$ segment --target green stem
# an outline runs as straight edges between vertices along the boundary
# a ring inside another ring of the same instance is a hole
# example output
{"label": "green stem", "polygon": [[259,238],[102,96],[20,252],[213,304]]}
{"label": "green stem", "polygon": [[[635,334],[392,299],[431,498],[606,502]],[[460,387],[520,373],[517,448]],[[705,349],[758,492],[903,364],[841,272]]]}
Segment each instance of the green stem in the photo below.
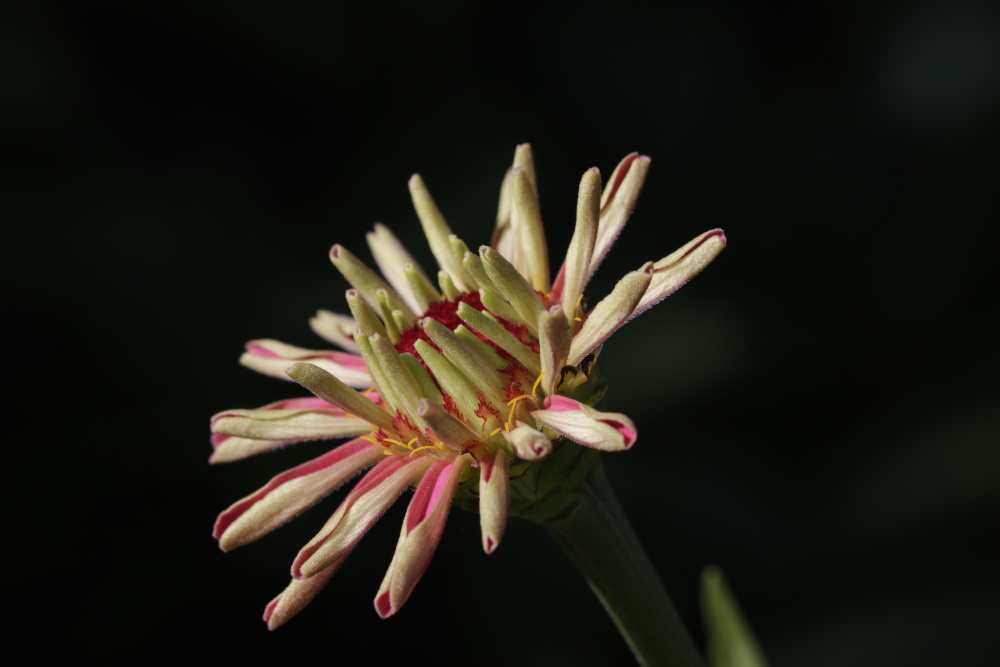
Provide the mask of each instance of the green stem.
{"label": "green stem", "polygon": [[587,479],[577,489],[581,500],[569,514],[558,520],[544,524],[552,535],[581,571],[626,640],[639,663],[648,667],[703,667],[703,662],[638,539],[630,525],[605,477],[602,467],[598,464]]}

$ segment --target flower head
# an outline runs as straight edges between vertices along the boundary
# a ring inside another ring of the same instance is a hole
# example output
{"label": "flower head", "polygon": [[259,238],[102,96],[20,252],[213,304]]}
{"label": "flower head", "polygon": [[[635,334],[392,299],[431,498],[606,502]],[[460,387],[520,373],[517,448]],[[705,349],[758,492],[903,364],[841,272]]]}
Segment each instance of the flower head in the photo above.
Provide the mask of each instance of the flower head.
{"label": "flower head", "polygon": [[315,332],[344,351],[313,351],[270,340],[250,342],[240,362],[256,371],[297,382],[314,396],[283,400],[252,410],[228,410],[212,418],[213,462],[232,461],[303,440],[350,439],[318,458],[286,471],[220,514],[213,533],[225,551],[258,539],[311,506],[359,472],[367,470],[323,527],[299,552],[292,565],[292,582],[265,610],[265,619],[273,629],[301,610],[326,583],[372,525],[405,490],[414,488],[393,559],[374,602],[380,616],[393,615],[406,601],[431,560],[454,497],[478,498],[483,548],[489,554],[499,545],[511,508],[512,480],[553,459],[566,440],[594,450],[623,451],[635,444],[637,428],[626,415],[596,409],[602,390],[595,360],[604,341],[621,326],[668,296],[700,271],[726,246],[723,230],[708,231],[657,262],[648,262],[624,276],[610,293],[590,309],[584,302],[585,288],[631,214],[649,167],[649,159],[633,153],[622,160],[603,187],[598,169],[587,170],[580,183],[575,229],[565,260],[553,281],[538,202],[533,159],[529,145],[520,145],[504,180],[492,243],[473,252],[450,229],[418,174],[409,181],[410,194],[439,269],[437,276],[426,275],[388,228],[378,225],[367,237],[381,276],[346,249],[335,244],[329,257],[351,285],[346,295],[350,316],[321,311],[311,323]]}

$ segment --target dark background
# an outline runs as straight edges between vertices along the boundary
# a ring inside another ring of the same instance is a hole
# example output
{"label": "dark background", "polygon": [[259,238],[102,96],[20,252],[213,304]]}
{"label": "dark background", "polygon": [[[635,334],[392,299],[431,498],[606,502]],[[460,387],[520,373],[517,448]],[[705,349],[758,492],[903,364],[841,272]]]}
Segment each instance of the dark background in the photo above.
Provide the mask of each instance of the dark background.
{"label": "dark background", "polygon": [[209,467],[207,420],[217,410],[261,405],[296,392],[235,364],[244,341],[265,336],[317,348],[306,319],[319,307],[343,311],[344,283],[326,258],[335,241],[366,257],[364,234],[376,220],[390,225],[431,266],[406,190],[407,177],[419,170],[454,228],[473,247],[489,239],[501,177],[520,141],[533,143],[551,252],[559,258],[569,240],[579,175],[595,164],[606,174],[630,150],[651,155],[654,165],[635,215],[591,288],[605,295],[618,277],[714,226],[725,227],[731,245],[700,278],[617,335],[603,353],[613,406],[636,419],[641,440],[629,454],[604,457],[608,474],[690,627],[701,642],[696,590],[701,566],[722,565],[774,666],[987,665],[1000,649],[1000,577],[989,541],[997,533],[1000,486],[994,245],[1000,153],[1000,10],[990,2],[690,3],[581,2],[565,7],[504,3],[427,2],[408,4],[202,1],[4,4],[0,12],[4,329],[11,369],[7,407],[7,631],[38,655],[67,648],[79,656],[195,658],[458,665],[628,665],[628,651],[571,565],[537,527],[515,521],[497,554],[482,555],[475,516],[455,511],[431,568],[399,616],[381,622],[371,605],[394,545],[404,504],[385,516],[310,609],[273,634],[258,620],[266,602],[286,585],[289,561],[334,507],[338,497],[256,544],[224,556],[209,536],[215,514],[277,473],[324,450],[316,443],[231,465]]}

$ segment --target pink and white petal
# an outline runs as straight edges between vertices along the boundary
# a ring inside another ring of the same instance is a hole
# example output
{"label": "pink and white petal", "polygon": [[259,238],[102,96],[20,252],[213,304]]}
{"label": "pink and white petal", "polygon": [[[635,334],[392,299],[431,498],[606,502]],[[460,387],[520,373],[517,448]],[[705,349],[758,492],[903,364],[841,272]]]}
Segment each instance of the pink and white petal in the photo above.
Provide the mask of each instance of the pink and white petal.
{"label": "pink and white petal", "polygon": [[601,178],[599,170],[595,167],[584,173],[579,186],[575,230],[563,265],[555,281],[550,298],[561,303],[564,314],[572,321],[576,314],[577,301],[585,289],[595,244],[600,212],[600,202]]}
{"label": "pink and white petal", "polygon": [[293,578],[285,590],[271,601],[267,606],[262,619],[267,623],[269,630],[274,630],[281,626],[304,609],[329,581],[346,558],[342,558],[337,563],[333,564],[312,577],[301,579]]}
{"label": "pink and white petal", "polygon": [[346,384],[353,387],[371,387],[372,383],[363,360],[359,355],[344,352],[311,350],[290,345],[275,340],[261,339],[247,343],[246,350],[239,360],[241,364],[263,374],[285,380],[289,379],[285,372],[292,364],[303,361],[313,363],[334,375]]}
{"label": "pink and white petal", "polygon": [[[209,460],[210,463],[222,463],[236,461],[250,456],[275,450],[294,443],[303,441],[299,438],[281,439],[259,439],[251,437],[238,437],[221,433],[212,433],[211,442],[214,451]],[[336,406],[313,396],[275,401],[252,412],[271,410],[335,410]],[[223,412],[213,417],[212,424],[220,417],[228,413]],[[344,436],[357,435],[365,431],[360,431],[356,433],[345,433]]]}
{"label": "pink and white petal", "polygon": [[494,454],[488,454],[481,459],[480,506],[481,530],[484,551],[488,554],[496,549],[504,533],[509,514],[510,496],[508,470],[508,456],[505,450],[501,448]]}
{"label": "pink and white petal", "polygon": [[571,342],[567,362],[570,366],[576,366],[589,354],[632,317],[633,312],[640,302],[651,281],[655,266],[650,262],[643,266],[640,270],[629,273],[618,282],[612,293],[600,301],[589,314],[586,320]]}
{"label": "pink and white petal", "polygon": [[360,438],[348,442],[317,458],[282,473],[273,478],[261,489],[237,502],[220,514],[215,524],[213,534],[225,552],[253,541],[279,527],[310,507],[358,472],[374,463],[381,455],[381,447]]}
{"label": "pink and white petal", "polygon": [[392,428],[391,417],[381,406],[381,398],[374,390],[364,393],[356,391],[327,371],[311,363],[296,363],[286,371],[287,375],[302,386],[316,395],[316,400],[331,404],[350,414],[355,415],[376,427],[387,431]]}
{"label": "pink and white petal", "polygon": [[236,437],[214,433],[211,437],[213,452],[209,459],[209,463],[227,463],[247,458],[259,454],[277,450],[299,441],[295,440],[264,440]]}
{"label": "pink and white petal", "polygon": [[654,264],[655,268],[651,282],[632,316],[638,316],[670,295],[695,276],[711,262],[726,246],[726,237],[723,229],[714,229],[700,235],[677,250]]}
{"label": "pink and white petal", "polygon": [[408,264],[420,275],[427,279],[426,274],[419,265],[389,228],[377,222],[373,231],[366,235],[369,247],[376,262],[383,276],[412,310],[416,313],[420,313],[424,310],[416,298],[410,282],[407,278],[405,268]]}
{"label": "pink and white petal", "polygon": [[591,278],[618,237],[633,211],[650,166],[650,158],[633,153],[624,158],[616,168],[609,179],[602,196],[599,226],[586,283]]}
{"label": "pink and white petal", "polygon": [[308,321],[313,331],[325,340],[349,352],[357,353],[358,349],[353,339],[353,331],[359,326],[353,317],[324,310],[319,310],[316,315]]}
{"label": "pink and white petal", "polygon": [[569,398],[561,396],[548,396],[544,403],[547,409],[531,412],[537,422],[582,445],[605,451],[621,451],[629,449],[638,437],[634,423],[625,414],[604,412]]}
{"label": "pink and white petal", "polygon": [[407,510],[393,559],[375,599],[375,608],[382,619],[395,614],[406,601],[428,566],[438,545],[457,485],[469,464],[469,455],[465,455],[452,459],[442,459],[435,462],[424,475]]}
{"label": "pink and white petal", "polygon": [[552,449],[552,442],[544,433],[520,421],[516,421],[514,429],[501,431],[501,434],[507,443],[514,451],[518,458],[530,461],[540,460],[548,455]]}
{"label": "pink and white petal", "polygon": [[373,430],[367,421],[332,406],[324,409],[258,410],[232,410],[214,415],[211,425],[212,433],[252,439],[295,441],[309,441],[359,436]]}
{"label": "pink and white petal", "polygon": [[405,490],[420,479],[432,463],[432,459],[423,456],[409,457],[392,456],[380,462],[359,481],[319,532],[300,551],[292,564],[292,575],[297,578],[311,577],[341,559],[369,530]]}

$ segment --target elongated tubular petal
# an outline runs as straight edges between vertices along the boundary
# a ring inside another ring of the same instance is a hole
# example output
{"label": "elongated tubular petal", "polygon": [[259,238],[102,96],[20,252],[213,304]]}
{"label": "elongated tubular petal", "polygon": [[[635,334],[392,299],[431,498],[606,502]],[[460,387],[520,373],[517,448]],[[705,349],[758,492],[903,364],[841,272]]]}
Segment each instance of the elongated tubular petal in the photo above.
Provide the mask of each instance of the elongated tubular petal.
{"label": "elongated tubular petal", "polygon": [[610,295],[597,304],[573,339],[571,344],[567,362],[573,366],[578,365],[584,357],[595,349],[621,326],[629,320],[651,282],[654,265],[650,262],[637,271],[631,272],[620,280]]}
{"label": "elongated tubular petal", "polygon": [[365,359],[372,377],[374,384],[385,407],[392,416],[403,409],[400,400],[396,395],[392,386],[389,382],[385,372],[381,367],[371,345],[371,338],[358,329],[355,333],[355,340],[358,344],[362,355]]}
{"label": "elongated tubular petal", "polygon": [[[553,291],[553,298],[559,297],[563,312],[572,325],[576,316],[577,302],[586,286],[597,233],[600,210],[600,200],[601,178],[599,170],[595,167],[584,173],[579,186],[575,230],[567,252],[565,263]],[[558,295],[556,290],[562,290]]]}
{"label": "elongated tubular petal", "polygon": [[415,312],[423,312],[415,296],[405,273],[405,267],[409,265],[420,274],[426,276],[423,271],[390,229],[384,225],[376,223],[373,232],[369,232],[366,236],[372,254],[382,274],[409,307]]}
{"label": "elongated tubular petal", "polygon": [[375,334],[388,335],[386,329],[385,325],[376,311],[370,306],[365,301],[357,290],[352,288],[346,291],[345,297],[352,315],[357,324],[357,328],[369,335]]}
{"label": "elongated tubular petal", "polygon": [[432,464],[421,480],[407,510],[394,556],[375,600],[376,611],[383,619],[397,612],[408,598],[429,564],[440,539],[456,488],[469,463],[469,455],[464,455],[453,459],[441,459]]}
{"label": "elongated tubular petal", "polygon": [[522,321],[528,326],[532,333],[537,333],[538,319],[539,315],[545,310],[538,296],[526,280],[513,265],[492,248],[483,245],[480,249],[480,254],[487,272],[491,279],[498,289],[519,314]]}
{"label": "elongated tubular petal", "polygon": [[627,450],[634,444],[637,434],[634,423],[626,416],[620,413],[609,413],[600,411],[580,402],[561,396],[548,396],[545,401],[546,409],[531,412],[536,421],[577,443],[592,448],[611,452]]}
{"label": "elongated tubular petal", "polygon": [[248,368],[269,376],[287,380],[285,370],[295,362],[307,361],[323,368],[337,377],[350,386],[362,388],[371,386],[372,382],[363,359],[358,355],[344,352],[311,350],[294,346],[268,339],[253,340],[246,344],[246,350],[240,358],[240,363]]}
{"label": "elongated tubular petal", "polygon": [[470,342],[464,340],[454,332],[439,322],[430,318],[425,318],[422,322],[424,330],[445,356],[458,370],[462,372],[487,400],[495,407],[500,407],[506,402],[502,390],[506,383],[500,372],[496,370],[498,365],[495,360],[486,356]]}
{"label": "elongated tubular petal", "polygon": [[498,322],[481,311],[462,302],[457,309],[458,317],[471,327],[488,338],[524,366],[532,375],[537,376],[541,371],[538,355],[505,328]]}
{"label": "elongated tubular petal", "polygon": [[506,171],[501,185],[496,222],[490,245],[509,261],[513,258],[514,250],[514,236],[511,229],[510,222],[512,204],[513,174],[513,166]]}
{"label": "elongated tubular petal", "polygon": [[632,317],[638,316],[670,295],[695,276],[721,252],[727,244],[724,230],[714,229],[699,236],[655,264],[655,269],[651,282]]}
{"label": "elongated tubular petal", "polygon": [[364,395],[352,389],[324,369],[309,363],[298,363],[288,369],[287,373],[290,378],[321,399],[357,417],[376,428],[388,431],[392,428],[390,415]]}
{"label": "elongated tubular petal", "polygon": [[334,313],[324,310],[319,310],[316,316],[310,319],[309,323],[315,333],[329,342],[351,352],[357,353],[357,347],[351,334],[358,325],[352,317]]}
{"label": "elongated tubular petal", "polygon": [[494,284],[483,266],[482,260],[478,255],[468,251],[463,257],[463,265],[477,283],[479,289],[496,289]]}
{"label": "elongated tubular petal", "polygon": [[515,167],[514,174],[512,226],[519,248],[515,265],[534,288],[542,292],[549,292],[550,278],[547,246],[536,191],[524,170]]}
{"label": "elongated tubular petal", "polygon": [[445,446],[458,454],[466,449],[482,441],[481,437],[477,434],[463,422],[449,413],[440,405],[422,398],[418,405],[418,412]]}
{"label": "elongated tubular petal", "polygon": [[217,414],[213,417],[211,426],[213,433],[251,439],[294,441],[305,441],[331,439],[362,435],[372,429],[366,421],[332,406],[323,409],[318,408],[290,410],[232,410]]}
{"label": "elongated tubular petal", "polygon": [[498,318],[517,324],[525,324],[516,309],[493,289],[482,288],[479,292],[482,303],[487,310]]}
{"label": "elongated tubular petal", "polygon": [[430,194],[419,174],[414,174],[408,182],[412,202],[429,243],[431,251],[441,268],[448,273],[460,291],[471,291],[472,284],[460,261],[454,256],[449,239],[451,230]]}
{"label": "elongated tubular petal", "polygon": [[588,274],[588,280],[596,271],[630,217],[649,170],[650,160],[647,156],[639,156],[633,153],[622,160],[609,180],[602,198],[601,212],[595,245]]}
{"label": "elongated tubular petal", "polygon": [[425,275],[420,272],[412,265],[404,265],[404,273],[410,285],[411,289],[418,304],[420,313],[425,313],[429,305],[442,300],[442,296]]}
{"label": "elongated tubular petal", "polygon": [[543,375],[542,380],[542,388],[546,394],[553,394],[560,381],[562,368],[566,365],[572,341],[572,330],[570,324],[563,315],[559,307],[555,306],[550,313],[544,313],[540,319],[539,334],[539,349],[540,371]]}
{"label": "elongated tubular petal", "polygon": [[537,173],[533,156],[533,152],[529,143],[524,143],[516,146],[512,169],[516,170],[520,169],[524,172],[537,198]]}
{"label": "elongated tubular petal", "polygon": [[259,454],[277,450],[294,443],[298,440],[264,440],[236,437],[219,434],[212,434],[211,439],[213,450],[208,462],[212,464],[227,463],[247,458]]}
{"label": "elongated tubular petal", "polygon": [[547,456],[552,450],[552,441],[538,430],[520,421],[515,421],[515,428],[508,431],[502,431],[502,435],[520,459],[531,461],[539,460]]}
{"label": "elongated tubular petal", "polygon": [[467,377],[430,344],[423,340],[417,340],[414,348],[430,369],[444,393],[450,396],[465,422],[487,432],[502,425],[503,417],[498,409],[485,400],[477,387],[473,385]]}
{"label": "elongated tubular petal", "polygon": [[406,321],[405,316],[401,311],[393,309],[392,301],[386,290],[378,290],[376,294],[379,301],[379,311],[383,322],[384,322],[386,334],[377,331],[380,336],[387,337],[393,344],[397,344],[400,340],[401,331],[410,328],[411,323]]}
{"label": "elongated tubular petal", "polygon": [[[418,359],[412,353],[403,353],[399,355],[411,378],[418,384],[420,395],[436,403],[442,403],[444,399],[440,390],[426,369]],[[418,402],[418,414],[419,412],[419,400]]]}
{"label": "elongated tubular petal", "polygon": [[330,249],[330,257],[331,261],[344,277],[358,292],[368,305],[377,311],[379,307],[377,294],[378,290],[383,289],[390,295],[393,309],[402,310],[411,322],[417,318],[397,292],[365,264],[341,245],[337,244]]}
{"label": "elongated tubular petal", "polygon": [[403,415],[409,419],[411,424],[422,429],[425,425],[417,413],[417,405],[421,396],[420,387],[409,373],[400,355],[386,338],[377,335],[370,338],[372,349],[382,371]]}
{"label": "elongated tubular petal", "polygon": [[[213,432],[211,439],[213,450],[209,462],[215,464],[235,461],[264,452],[273,451],[293,443],[300,442],[300,438],[278,439],[269,439],[265,440],[249,437],[236,437],[221,433]],[[337,409],[322,398],[307,397],[276,401],[250,412],[258,413],[274,410],[290,410]],[[228,412],[222,412],[212,418],[212,429],[219,418]],[[346,435],[357,435],[360,433],[351,433]]]}
{"label": "elongated tubular petal", "polygon": [[484,456],[481,461],[480,503],[481,532],[484,551],[488,554],[493,552],[499,544],[504,533],[509,514],[510,494],[508,471],[508,456],[505,450],[501,448],[494,453]]}
{"label": "elongated tubular petal", "polygon": [[339,560],[348,553],[404,491],[424,474],[434,461],[429,457],[419,456],[406,458],[394,455],[384,459],[373,468],[358,482],[324,526],[300,551],[292,565],[292,576],[296,578],[312,577]]}
{"label": "elongated tubular petal", "polygon": [[377,461],[382,456],[380,447],[359,438],[348,442],[313,460],[284,472],[273,478],[261,489],[237,502],[218,516],[213,533],[223,550],[227,551],[255,540],[287,522],[317,502],[359,471]]}
{"label": "elongated tubular petal", "polygon": [[292,579],[289,585],[267,605],[263,615],[263,619],[272,631],[283,625],[306,607],[312,600],[325,586],[346,559],[346,555],[332,565],[312,577],[301,579]]}

